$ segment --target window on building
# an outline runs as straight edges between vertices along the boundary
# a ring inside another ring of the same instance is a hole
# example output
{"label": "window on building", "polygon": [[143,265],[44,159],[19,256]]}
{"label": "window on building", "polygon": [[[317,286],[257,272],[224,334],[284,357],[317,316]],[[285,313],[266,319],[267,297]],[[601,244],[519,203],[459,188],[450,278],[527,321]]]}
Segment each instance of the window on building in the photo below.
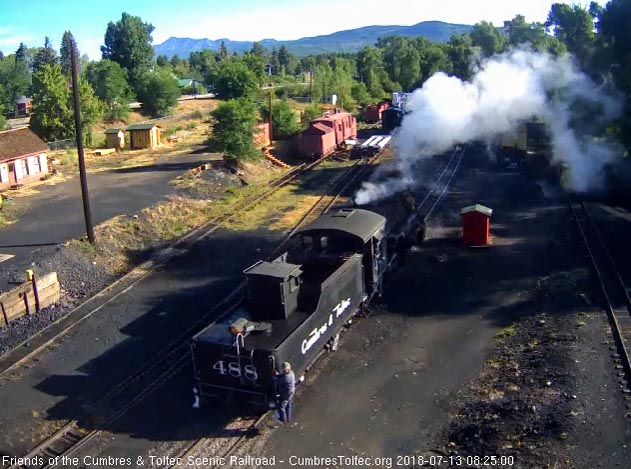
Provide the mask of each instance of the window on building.
{"label": "window on building", "polygon": [[20,162],[22,170],[22,175],[23,177],[28,175],[29,174],[28,169],[27,159],[21,159]]}
{"label": "window on building", "polygon": [[42,171],[41,166],[40,158],[39,156],[35,156],[34,158],[33,156],[34,165],[33,165],[35,174],[36,173],[40,173]]}

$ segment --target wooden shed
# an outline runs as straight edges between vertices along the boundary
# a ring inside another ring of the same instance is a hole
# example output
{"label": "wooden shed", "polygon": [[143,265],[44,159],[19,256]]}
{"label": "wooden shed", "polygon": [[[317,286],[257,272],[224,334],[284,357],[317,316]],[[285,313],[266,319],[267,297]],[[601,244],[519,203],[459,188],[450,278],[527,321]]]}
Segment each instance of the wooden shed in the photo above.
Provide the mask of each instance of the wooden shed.
{"label": "wooden shed", "polygon": [[124,148],[125,142],[125,130],[120,128],[111,128],[105,130],[106,140],[106,148],[114,148],[120,150]]}
{"label": "wooden shed", "polygon": [[469,206],[461,209],[463,232],[463,243],[468,246],[482,246],[490,244],[490,218],[492,214],[492,209],[479,204]]}
{"label": "wooden shed", "polygon": [[127,132],[129,132],[130,138],[130,149],[142,149],[146,148],[155,149],[160,143],[160,136],[161,128],[157,123],[149,124],[135,124],[127,126]]}

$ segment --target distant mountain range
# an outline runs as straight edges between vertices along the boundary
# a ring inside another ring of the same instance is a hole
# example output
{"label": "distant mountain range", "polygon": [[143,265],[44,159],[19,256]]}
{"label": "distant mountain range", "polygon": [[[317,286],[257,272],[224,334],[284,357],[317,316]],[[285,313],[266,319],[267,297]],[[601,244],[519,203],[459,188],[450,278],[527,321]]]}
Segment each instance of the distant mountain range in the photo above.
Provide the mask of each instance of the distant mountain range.
{"label": "distant mountain range", "polygon": [[[436,42],[447,42],[452,35],[457,35],[468,32],[473,28],[469,25],[454,24],[437,21],[427,21],[410,26],[370,26],[349,30],[336,32],[328,35],[309,37],[288,41],[278,41],[274,39],[265,39],[259,42],[266,48],[270,50],[274,47],[278,49],[281,45],[285,45],[291,53],[301,56],[313,54],[333,52],[355,52],[366,46],[373,46],[379,37],[391,35],[412,37],[421,36]],[[191,52],[207,49],[215,51],[219,49],[221,42],[224,42],[230,53],[235,52],[239,53],[250,50],[252,46],[253,41],[233,41],[226,38],[214,40],[206,39],[178,38],[172,37],[161,44],[154,46],[156,55],[165,55],[169,57],[176,55],[187,59]]]}

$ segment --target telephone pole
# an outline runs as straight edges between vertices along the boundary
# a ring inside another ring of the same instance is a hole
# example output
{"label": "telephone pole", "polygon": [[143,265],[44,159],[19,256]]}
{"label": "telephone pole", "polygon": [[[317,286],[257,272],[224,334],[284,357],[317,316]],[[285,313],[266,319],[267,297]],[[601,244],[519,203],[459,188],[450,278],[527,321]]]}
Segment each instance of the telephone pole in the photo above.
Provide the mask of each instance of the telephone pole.
{"label": "telephone pole", "polygon": [[82,192],[83,205],[87,236],[90,243],[94,244],[95,240],[90,205],[85,164],[84,155],[83,138],[81,121],[80,116],[80,106],[79,87],[77,71],[77,60],[74,40],[71,48],[72,82],[74,109],[75,131],[79,164],[81,188]]}
{"label": "telephone pole", "polygon": [[269,92],[269,132],[270,144],[274,143],[273,142],[273,125],[272,120],[273,122],[272,101],[272,89],[270,89]]}

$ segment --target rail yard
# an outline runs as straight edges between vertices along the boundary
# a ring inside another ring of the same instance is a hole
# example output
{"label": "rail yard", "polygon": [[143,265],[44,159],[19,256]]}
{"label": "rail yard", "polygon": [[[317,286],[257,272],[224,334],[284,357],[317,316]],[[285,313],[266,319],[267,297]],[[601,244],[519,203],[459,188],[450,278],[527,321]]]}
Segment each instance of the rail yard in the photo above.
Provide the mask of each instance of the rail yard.
{"label": "rail yard", "polygon": [[[400,197],[365,207],[387,216],[390,273],[385,278],[382,301],[373,301],[340,339],[340,346],[312,366],[305,383],[298,386],[296,424],[273,430],[273,412],[232,409],[214,402],[195,410],[189,339],[209,323],[217,323],[243,300],[244,288],[239,273],[267,251],[270,260],[282,253],[290,237],[321,214],[352,203],[349,197],[377,166],[384,172],[393,161],[389,148],[368,159],[346,160],[322,166],[327,157],[297,167],[271,182],[266,191],[179,241],[153,261],[143,264],[51,327],[2,357],[3,424],[9,423],[12,432],[3,432],[2,453],[25,461],[7,459],[6,467],[55,467],[55,457],[72,467],[140,467],[139,456],[148,467],[257,467],[271,461],[280,468],[302,461],[307,465],[359,466],[368,457],[385,462],[396,453],[409,468],[446,458],[469,458],[503,449],[504,467],[534,467],[537,458],[574,458],[559,443],[570,437],[574,445],[613,426],[623,440],[603,438],[596,453],[607,464],[620,464],[628,457],[629,421],[625,404],[628,362],[625,354],[624,294],[606,292],[608,314],[599,308],[598,285],[619,289],[625,273],[604,273],[616,264],[601,243],[608,237],[594,229],[587,204],[568,203],[562,193],[544,196],[537,184],[524,175],[487,160],[475,147],[460,148],[420,162],[433,179],[417,191],[410,206]],[[229,222],[298,177],[302,185],[325,188],[282,235],[262,232],[244,235],[229,229]],[[495,208],[493,248],[464,251],[459,242],[460,208],[470,202],[483,202]],[[594,384],[584,373],[598,376],[598,404],[589,400]],[[407,236],[418,241],[421,225],[426,242],[395,245]],[[588,261],[596,263],[599,283],[591,283]],[[219,277],[199,259],[211,259],[224,275]],[[311,456],[343,457],[351,459],[316,463]],[[529,352],[513,341],[528,336]],[[601,223],[607,223],[607,210],[598,209]],[[470,391],[460,388],[465,381],[471,383]]]}
{"label": "rail yard", "polygon": [[[414,93],[392,92],[392,99],[376,99],[356,116],[327,94],[328,107],[286,108],[291,136],[275,143],[273,105],[272,88],[265,104],[221,97],[208,119],[190,124],[190,142],[160,160],[149,156],[160,143],[160,125],[154,122],[128,126],[150,148],[138,158],[151,160],[131,170],[169,173],[147,181],[168,181],[169,210],[158,204],[133,213],[118,213],[97,228],[111,245],[76,240],[40,246],[23,245],[15,265],[26,266],[26,283],[16,273],[2,272],[2,280],[20,285],[0,294],[0,457],[3,469],[84,468],[368,468],[433,468],[572,469],[631,466],[631,266],[627,240],[631,234],[630,199],[596,191],[622,166],[594,157],[620,148],[573,130],[567,94],[604,107],[608,102],[597,87],[561,58],[515,47],[480,64],[470,81],[435,72]],[[511,67],[529,77],[524,97],[497,90],[495,84],[511,75]],[[115,146],[98,165],[124,164],[125,129],[106,130]],[[237,124],[246,127],[237,152],[227,144],[221,154],[212,151],[220,140],[235,137]],[[176,218],[155,240],[140,232],[158,227]],[[164,166],[177,153],[182,166]],[[30,153],[19,174],[28,175]],[[542,93],[530,108],[531,94]],[[41,171],[46,155],[36,157]]]}

